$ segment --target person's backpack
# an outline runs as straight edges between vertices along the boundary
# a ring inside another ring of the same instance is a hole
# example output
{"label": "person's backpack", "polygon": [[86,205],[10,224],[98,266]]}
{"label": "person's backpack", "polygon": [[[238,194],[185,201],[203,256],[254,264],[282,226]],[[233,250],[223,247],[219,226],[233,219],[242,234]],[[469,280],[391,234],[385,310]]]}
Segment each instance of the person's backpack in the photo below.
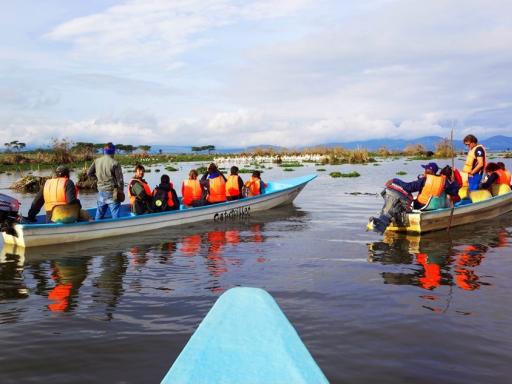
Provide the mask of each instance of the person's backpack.
{"label": "person's backpack", "polygon": [[157,186],[154,190],[153,195],[151,206],[153,212],[165,211],[168,205],[168,191],[165,190],[158,187]]}

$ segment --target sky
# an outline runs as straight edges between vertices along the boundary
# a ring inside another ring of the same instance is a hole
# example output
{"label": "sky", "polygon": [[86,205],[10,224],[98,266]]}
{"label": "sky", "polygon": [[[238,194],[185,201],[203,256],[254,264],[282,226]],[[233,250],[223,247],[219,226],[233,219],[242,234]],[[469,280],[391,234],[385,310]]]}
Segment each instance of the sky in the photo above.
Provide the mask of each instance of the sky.
{"label": "sky", "polygon": [[430,135],[448,137],[453,127],[457,138],[472,133],[482,138],[500,134],[512,136],[512,3],[508,0],[428,0],[95,0],[79,1],[57,0],[0,0],[0,133],[4,141],[20,140],[30,145],[47,145],[54,138],[81,141],[160,145],[214,145],[220,148],[268,144],[289,147],[381,138],[412,138]]}

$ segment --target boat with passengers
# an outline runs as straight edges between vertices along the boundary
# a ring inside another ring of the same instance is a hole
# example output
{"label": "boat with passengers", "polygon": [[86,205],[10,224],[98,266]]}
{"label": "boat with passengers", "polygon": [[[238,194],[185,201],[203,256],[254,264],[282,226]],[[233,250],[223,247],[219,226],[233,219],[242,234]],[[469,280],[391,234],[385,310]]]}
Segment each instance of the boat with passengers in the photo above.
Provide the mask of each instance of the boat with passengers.
{"label": "boat with passengers", "polygon": [[[291,203],[308,183],[317,175],[309,175],[300,177],[269,182],[264,194],[232,201],[192,208],[182,208],[178,210],[132,216],[129,204],[122,204],[119,219],[106,218],[98,221],[88,221],[65,224],[59,223],[46,223],[46,215],[38,215],[36,223],[24,223],[16,222],[19,207],[14,200],[4,202],[0,209],[3,215],[2,226],[2,232],[4,243],[24,247],[30,247],[77,242],[138,233],[145,231],[153,231],[168,227],[210,220],[215,222],[219,222],[247,217],[254,212],[266,210]],[[94,217],[96,208],[91,208],[87,210],[90,216]]]}

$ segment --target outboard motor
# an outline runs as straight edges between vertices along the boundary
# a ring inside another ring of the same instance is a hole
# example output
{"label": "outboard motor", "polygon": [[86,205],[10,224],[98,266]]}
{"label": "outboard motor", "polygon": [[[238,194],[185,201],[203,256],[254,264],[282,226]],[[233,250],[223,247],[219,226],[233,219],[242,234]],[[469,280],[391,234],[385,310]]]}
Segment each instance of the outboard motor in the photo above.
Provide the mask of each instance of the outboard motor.
{"label": "outboard motor", "polygon": [[5,232],[14,236],[16,233],[13,226],[15,223],[19,222],[19,214],[20,202],[14,198],[4,194],[0,194],[0,231]]}
{"label": "outboard motor", "polygon": [[407,218],[406,214],[411,211],[411,204],[413,200],[413,196],[396,184],[389,183],[381,193],[381,195],[384,199],[384,205],[378,218],[370,217],[368,227],[376,232],[383,233],[390,224],[392,220],[399,226],[403,226],[407,225]]}

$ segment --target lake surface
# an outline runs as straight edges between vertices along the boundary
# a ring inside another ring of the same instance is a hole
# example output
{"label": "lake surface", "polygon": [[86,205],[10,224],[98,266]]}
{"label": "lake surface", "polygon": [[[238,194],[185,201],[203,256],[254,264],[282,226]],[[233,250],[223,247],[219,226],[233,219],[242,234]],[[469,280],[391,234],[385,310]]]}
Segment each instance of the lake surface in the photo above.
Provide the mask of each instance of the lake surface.
{"label": "lake surface", "polygon": [[[509,383],[512,372],[512,216],[423,236],[381,236],[364,230],[368,219],[382,208],[381,186],[398,171],[408,172],[402,179],[412,181],[421,170],[420,162],[401,159],[371,165],[315,166],[311,164],[288,173],[272,164],[263,175],[266,181],[314,173],[318,167],[328,169],[302,191],[292,206],[254,214],[243,221],[220,223],[210,222],[90,243],[20,251],[5,247],[0,256],[0,338],[3,351],[0,357],[0,383],[50,382],[55,383],[159,383],[219,294],[234,286],[262,287],[272,294],[332,383]],[[348,179],[328,177],[330,171],[358,171],[362,177]],[[180,172],[169,173],[177,186],[194,164],[180,164]],[[32,196],[0,191],[20,198],[24,215],[28,210]],[[145,176],[153,187],[163,172],[158,173],[153,170]],[[95,195],[80,195],[84,206],[95,206]],[[0,177],[0,188],[6,188],[18,175]]]}

